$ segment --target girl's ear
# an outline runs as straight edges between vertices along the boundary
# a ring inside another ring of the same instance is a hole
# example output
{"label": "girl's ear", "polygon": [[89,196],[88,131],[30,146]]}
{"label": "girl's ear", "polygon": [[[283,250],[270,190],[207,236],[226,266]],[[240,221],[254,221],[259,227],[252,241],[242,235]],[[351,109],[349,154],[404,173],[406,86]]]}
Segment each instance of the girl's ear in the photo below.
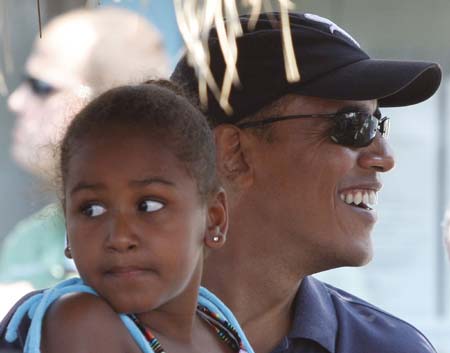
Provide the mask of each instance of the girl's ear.
{"label": "girl's ear", "polygon": [[67,259],[71,259],[73,258],[72,255],[70,246],[66,246],[64,250],[64,254]]}
{"label": "girl's ear", "polygon": [[226,235],[228,227],[228,214],[226,194],[223,188],[219,188],[219,190],[211,197],[209,201],[208,212],[208,225],[207,230],[204,237],[204,242],[207,247],[213,249],[218,249],[222,247],[225,243],[226,239]]}

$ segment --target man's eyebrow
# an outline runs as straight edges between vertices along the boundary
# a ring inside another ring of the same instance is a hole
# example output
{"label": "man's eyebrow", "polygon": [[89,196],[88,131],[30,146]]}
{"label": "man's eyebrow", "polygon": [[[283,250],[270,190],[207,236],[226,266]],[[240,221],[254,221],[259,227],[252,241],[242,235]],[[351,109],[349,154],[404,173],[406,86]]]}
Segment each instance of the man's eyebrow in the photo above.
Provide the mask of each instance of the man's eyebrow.
{"label": "man's eyebrow", "polygon": [[131,186],[137,186],[137,187],[150,185],[153,184],[162,184],[170,186],[175,186],[175,183],[164,178],[160,177],[149,177],[151,178],[146,178],[134,180],[130,181],[129,184]]}
{"label": "man's eyebrow", "polygon": [[82,181],[78,183],[70,190],[70,195],[72,195],[83,190],[92,190],[105,189],[105,185],[101,183],[89,183]]}
{"label": "man's eyebrow", "polygon": [[367,107],[366,106],[354,105],[347,105],[349,106],[345,106],[339,109],[336,113],[343,113],[356,112],[360,112],[373,113],[376,109],[373,111]]}

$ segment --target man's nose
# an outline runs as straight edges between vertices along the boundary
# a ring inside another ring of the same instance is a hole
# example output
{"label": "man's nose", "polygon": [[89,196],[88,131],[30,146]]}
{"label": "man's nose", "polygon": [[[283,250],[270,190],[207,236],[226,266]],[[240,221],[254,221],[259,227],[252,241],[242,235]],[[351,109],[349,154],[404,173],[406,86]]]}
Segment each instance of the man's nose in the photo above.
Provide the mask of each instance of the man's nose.
{"label": "man's nose", "polygon": [[367,147],[361,148],[360,153],[358,159],[358,164],[363,168],[368,169],[372,169],[379,172],[386,172],[392,169],[395,165],[395,160],[392,149],[389,144],[387,140],[378,133],[373,142]]}
{"label": "man's nose", "polygon": [[120,252],[125,252],[135,250],[138,246],[138,238],[131,225],[127,216],[119,213],[117,213],[111,218],[110,223],[108,235],[106,242],[106,248],[111,251]]}
{"label": "man's nose", "polygon": [[26,88],[24,83],[23,83],[18,87],[17,87],[15,91],[11,93],[11,94],[8,98],[8,102],[7,100],[9,110],[14,113],[19,113],[23,108],[24,104],[26,104],[25,100],[26,94]]}

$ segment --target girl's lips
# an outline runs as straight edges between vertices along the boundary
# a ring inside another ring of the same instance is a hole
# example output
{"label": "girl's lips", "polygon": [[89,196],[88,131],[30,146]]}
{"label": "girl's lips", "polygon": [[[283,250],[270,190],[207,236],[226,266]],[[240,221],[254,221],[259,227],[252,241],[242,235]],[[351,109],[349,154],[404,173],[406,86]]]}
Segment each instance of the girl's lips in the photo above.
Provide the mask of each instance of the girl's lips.
{"label": "girl's lips", "polygon": [[106,271],[106,274],[110,275],[119,276],[129,276],[141,274],[147,272],[148,272],[148,270],[141,267],[135,266],[114,266]]}

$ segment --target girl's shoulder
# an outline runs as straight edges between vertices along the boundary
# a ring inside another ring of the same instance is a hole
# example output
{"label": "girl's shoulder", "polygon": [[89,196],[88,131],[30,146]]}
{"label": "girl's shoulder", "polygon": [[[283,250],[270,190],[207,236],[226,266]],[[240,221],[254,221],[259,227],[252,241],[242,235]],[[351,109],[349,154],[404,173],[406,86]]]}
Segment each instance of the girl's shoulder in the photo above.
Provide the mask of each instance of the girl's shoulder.
{"label": "girl's shoulder", "polygon": [[92,351],[119,352],[141,352],[118,315],[109,305],[105,300],[93,294],[80,292],[67,294],[57,299],[48,310],[44,318],[42,329],[41,351],[46,353],[59,352],[63,351],[69,353]]}
{"label": "girl's shoulder", "polygon": [[18,349],[27,353],[58,352],[65,352],[70,353],[91,351],[124,352],[142,352],[149,352],[143,343],[143,336],[130,318],[126,315],[117,313],[90,287],[77,277],[62,282],[53,288],[34,292],[20,300],[11,310],[0,325],[0,348]]}

